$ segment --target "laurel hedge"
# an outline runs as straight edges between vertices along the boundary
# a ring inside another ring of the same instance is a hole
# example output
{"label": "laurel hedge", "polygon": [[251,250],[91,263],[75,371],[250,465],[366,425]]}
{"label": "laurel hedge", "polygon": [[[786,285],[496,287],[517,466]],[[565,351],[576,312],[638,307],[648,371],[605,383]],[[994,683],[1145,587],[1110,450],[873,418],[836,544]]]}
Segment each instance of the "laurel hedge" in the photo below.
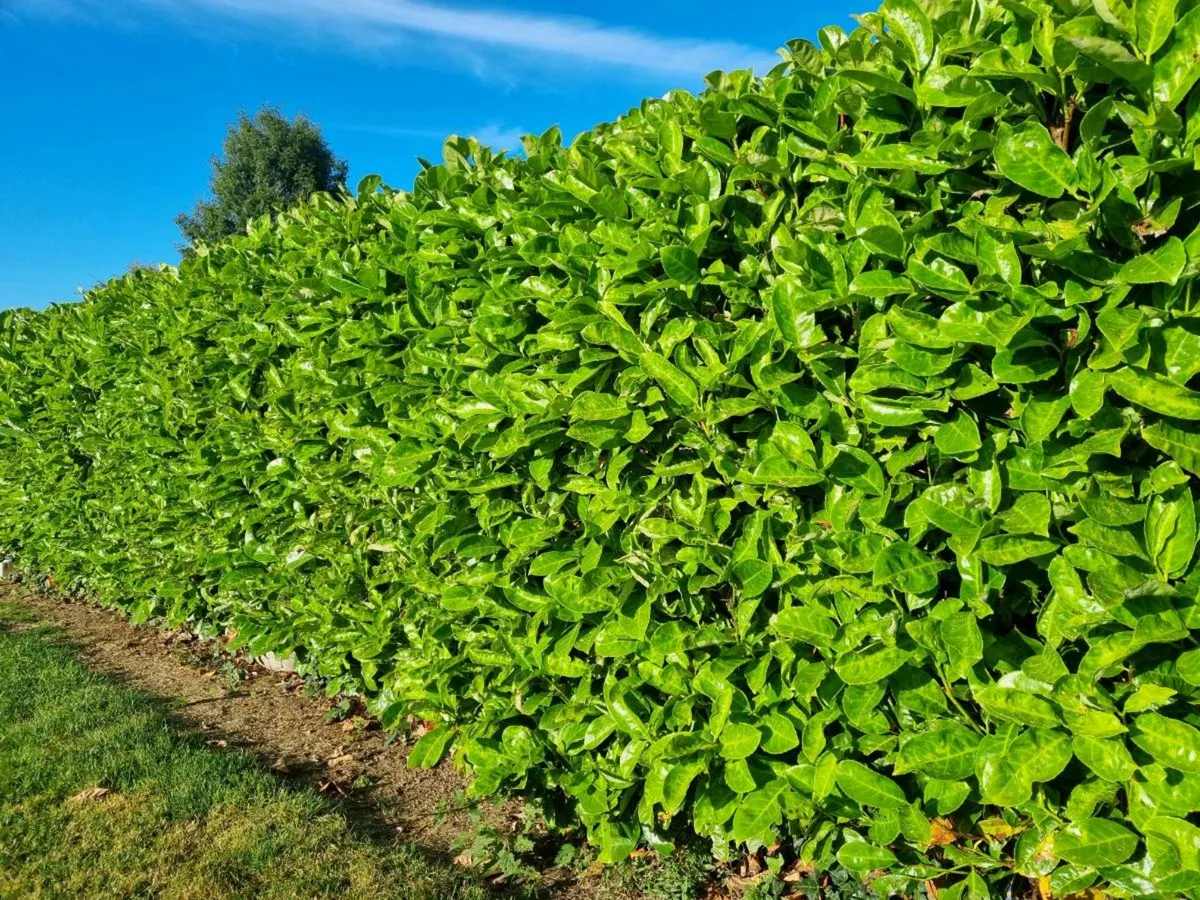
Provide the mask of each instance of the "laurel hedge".
{"label": "laurel hedge", "polygon": [[553,128],[511,158],[459,137],[402,192],[368,177],[353,198],[319,197],[170,268],[133,271],[70,305],[0,315],[0,539],[26,566],[146,618],[228,633],[252,652],[291,653],[334,689],[360,692],[389,728],[416,717],[438,725],[414,746],[413,761],[430,766],[449,753],[473,773],[475,794],[519,789],[584,825],[606,861],[669,844],[684,828],[710,839],[718,856],[765,845],[818,867],[840,863],[894,894],[936,877],[943,897],[1001,895],[1017,872],[1059,895],[1096,885],[1117,896],[1200,896],[1200,598],[1194,477],[1200,476],[1200,291],[1200,4],[1195,0],[889,0],[855,29],[788,43],[770,74],[713,73],[698,97],[678,90],[564,143]]}

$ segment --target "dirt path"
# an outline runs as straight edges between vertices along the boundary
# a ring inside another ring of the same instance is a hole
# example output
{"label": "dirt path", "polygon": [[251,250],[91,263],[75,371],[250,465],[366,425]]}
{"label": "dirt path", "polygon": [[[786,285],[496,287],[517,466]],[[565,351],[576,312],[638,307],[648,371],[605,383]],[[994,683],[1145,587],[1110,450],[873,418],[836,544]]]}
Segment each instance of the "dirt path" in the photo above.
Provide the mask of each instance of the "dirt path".
{"label": "dirt path", "polygon": [[[339,803],[347,813],[384,840],[391,834],[435,852],[454,853],[456,838],[477,833],[480,825],[455,797],[467,783],[446,761],[432,771],[407,767],[408,744],[388,741],[375,723],[361,716],[330,720],[331,701],[309,695],[301,678],[238,660],[236,667],[218,652],[216,644],[200,642],[194,635],[133,626],[116,612],[42,593],[11,583],[0,583],[0,600],[26,609],[38,622],[58,627],[88,667],[169,703],[174,717],[184,726],[208,735],[211,746],[249,749],[282,775],[307,781]],[[547,897],[586,900],[620,900],[594,878],[578,878],[569,869],[544,870],[541,881]],[[519,803],[481,806],[484,824],[502,833],[517,833],[521,824]]]}

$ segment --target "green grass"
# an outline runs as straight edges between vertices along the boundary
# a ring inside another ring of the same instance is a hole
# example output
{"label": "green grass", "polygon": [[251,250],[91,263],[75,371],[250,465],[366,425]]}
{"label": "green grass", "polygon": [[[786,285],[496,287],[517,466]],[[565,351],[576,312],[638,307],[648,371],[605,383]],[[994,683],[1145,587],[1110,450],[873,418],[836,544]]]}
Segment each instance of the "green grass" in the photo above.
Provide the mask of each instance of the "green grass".
{"label": "green grass", "polygon": [[[18,632],[4,626],[20,617],[10,604],[0,608],[0,898],[25,896],[214,898],[225,897],[393,897],[414,900],[478,900],[489,894],[448,862],[403,844],[375,842],[321,795],[285,783],[244,754],[211,750],[193,736],[181,735],[155,701],[88,671],[46,630]],[[81,793],[98,786],[109,791],[100,798],[78,799]]]}

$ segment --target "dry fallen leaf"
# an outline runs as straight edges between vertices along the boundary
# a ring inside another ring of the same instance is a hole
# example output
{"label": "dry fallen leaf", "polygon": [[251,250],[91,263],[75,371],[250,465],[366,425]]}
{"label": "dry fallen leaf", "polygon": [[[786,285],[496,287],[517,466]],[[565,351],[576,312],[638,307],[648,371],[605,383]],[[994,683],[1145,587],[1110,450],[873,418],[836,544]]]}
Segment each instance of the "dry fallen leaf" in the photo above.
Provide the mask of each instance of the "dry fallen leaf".
{"label": "dry fallen leaf", "polygon": [[794,883],[798,882],[813,871],[813,866],[809,863],[797,859],[790,864],[783,872],[781,879],[786,883]]}
{"label": "dry fallen leaf", "polygon": [[741,861],[739,874],[745,878],[753,878],[759,875],[765,870],[765,866],[762,861],[756,853],[752,854],[747,854]]}
{"label": "dry fallen leaf", "polygon": [[70,798],[69,802],[74,803],[82,803],[97,800],[103,797],[109,793],[109,789],[102,787],[93,787],[84,790]]}
{"label": "dry fallen leaf", "polygon": [[936,818],[930,821],[931,829],[931,838],[930,842],[931,846],[943,846],[953,844],[957,841],[958,835],[950,821],[943,818]]}
{"label": "dry fallen leaf", "polygon": [[988,838],[993,841],[1004,842],[1019,834],[1024,830],[1024,826],[1020,825],[1012,826],[1001,817],[994,817],[982,820],[978,824],[979,830]]}

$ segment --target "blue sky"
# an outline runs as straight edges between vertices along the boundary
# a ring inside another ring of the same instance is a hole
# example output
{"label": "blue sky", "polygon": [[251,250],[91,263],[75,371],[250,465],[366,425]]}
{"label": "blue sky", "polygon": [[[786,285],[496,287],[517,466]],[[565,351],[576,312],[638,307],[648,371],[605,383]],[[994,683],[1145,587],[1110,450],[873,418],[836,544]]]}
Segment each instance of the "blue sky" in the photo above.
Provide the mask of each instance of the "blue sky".
{"label": "blue sky", "polygon": [[612,0],[602,3],[538,0],[455,2],[448,0],[0,0],[0,84],[5,84],[0,152],[0,308],[75,299],[78,291],[121,273],[132,263],[177,262],[175,216],[204,195],[210,173],[208,160],[220,147],[226,125],[241,110],[279,104],[287,114],[304,113],[321,125],[333,149],[351,162],[351,183],[373,171],[397,188],[410,185],[418,155],[438,159],[442,140],[449,133],[472,134],[498,146],[515,146],[518,135],[560,125],[568,137],[671,88],[699,89],[708,70],[772,66],[775,48],[791,37],[811,37],[826,23],[852,27],[849,14],[875,6],[871,0],[816,3],[775,0],[730,5],[727,0]]}

